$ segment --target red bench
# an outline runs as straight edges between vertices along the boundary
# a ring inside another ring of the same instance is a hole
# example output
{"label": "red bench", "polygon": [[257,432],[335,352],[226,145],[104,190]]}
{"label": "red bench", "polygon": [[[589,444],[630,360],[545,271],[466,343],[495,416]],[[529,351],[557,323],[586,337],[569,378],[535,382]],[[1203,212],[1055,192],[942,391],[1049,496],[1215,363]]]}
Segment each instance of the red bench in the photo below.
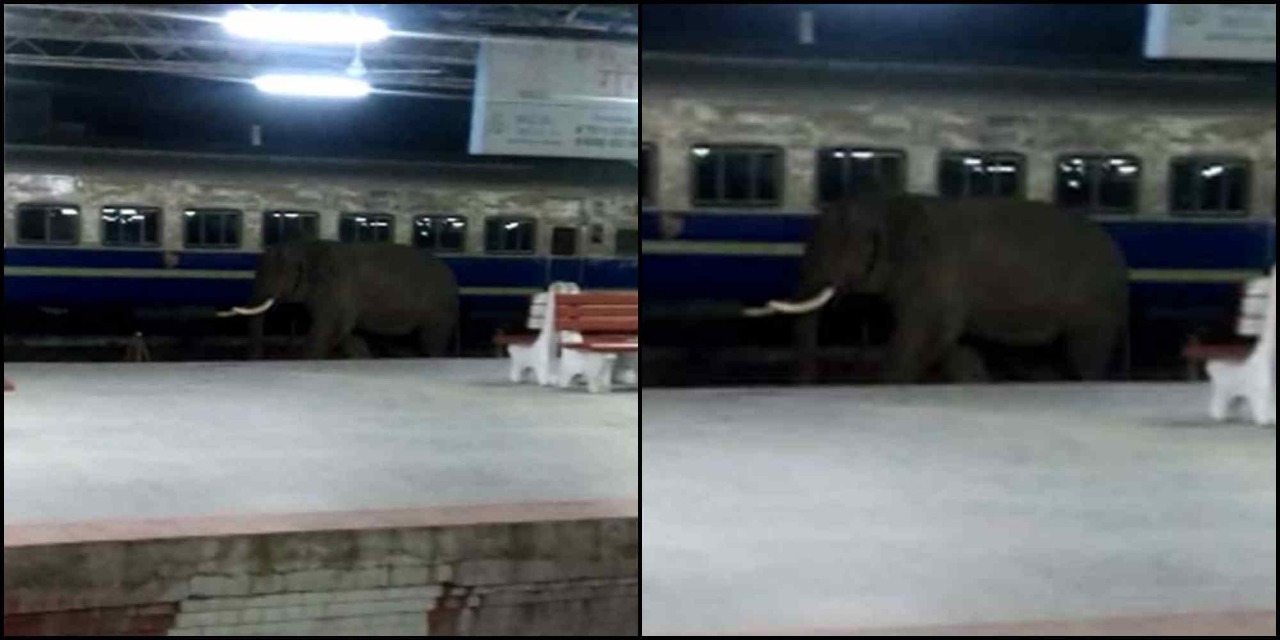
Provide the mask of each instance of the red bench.
{"label": "red bench", "polygon": [[538,332],[524,335],[500,334],[494,338],[497,345],[506,347],[512,361],[510,377],[513,382],[522,382],[531,370],[540,384],[567,387],[583,378],[592,392],[611,389],[614,379],[631,385],[636,381],[638,370],[638,291],[579,291],[575,285],[560,282],[532,299],[527,327]]}
{"label": "red bench", "polygon": [[558,331],[577,333],[576,339],[562,339],[562,347],[589,351],[617,353],[636,350],[638,346],[638,291],[623,292],[597,292],[565,293],[556,295],[555,325]]}
{"label": "red bench", "polygon": [[621,292],[599,292],[565,293],[555,295],[554,328],[560,335],[561,352],[557,379],[561,387],[570,387],[580,376],[585,382],[592,393],[610,390],[615,379],[633,385],[637,377],[639,341],[638,291]]}

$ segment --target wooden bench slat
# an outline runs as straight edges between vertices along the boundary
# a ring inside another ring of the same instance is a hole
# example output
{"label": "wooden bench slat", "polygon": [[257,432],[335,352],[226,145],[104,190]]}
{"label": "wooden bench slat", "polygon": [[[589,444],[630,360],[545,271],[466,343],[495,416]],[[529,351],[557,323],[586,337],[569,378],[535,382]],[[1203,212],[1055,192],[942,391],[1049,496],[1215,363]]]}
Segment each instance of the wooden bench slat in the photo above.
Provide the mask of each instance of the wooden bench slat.
{"label": "wooden bench slat", "polygon": [[558,316],[567,319],[582,317],[616,316],[621,317],[638,315],[638,307],[634,306],[617,306],[570,307],[559,310]]}
{"label": "wooden bench slat", "polygon": [[620,353],[637,351],[639,347],[638,343],[588,343],[578,343],[564,344],[564,348],[570,349],[609,353]]}
{"label": "wooden bench slat", "polygon": [[1247,358],[1253,350],[1253,345],[1241,344],[1192,344],[1184,348],[1183,357],[1188,360],[1199,361],[1223,359],[1228,360],[1242,360]]}
{"label": "wooden bench slat", "polygon": [[599,332],[632,333],[638,331],[638,317],[597,317],[589,316],[577,318],[561,320],[557,317],[557,328],[564,330],[586,332]]}
{"label": "wooden bench slat", "polygon": [[584,292],[586,293],[556,294],[557,310],[566,306],[598,304],[625,304],[638,305],[639,296],[637,292]]}

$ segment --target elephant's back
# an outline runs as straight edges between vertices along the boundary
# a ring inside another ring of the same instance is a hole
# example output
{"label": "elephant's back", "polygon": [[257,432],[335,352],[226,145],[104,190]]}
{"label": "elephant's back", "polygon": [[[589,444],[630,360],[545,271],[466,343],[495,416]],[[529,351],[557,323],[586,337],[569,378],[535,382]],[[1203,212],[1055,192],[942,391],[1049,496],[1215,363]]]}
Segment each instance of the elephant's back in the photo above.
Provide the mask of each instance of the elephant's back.
{"label": "elephant's back", "polygon": [[342,245],[340,251],[346,254],[344,258],[357,264],[359,270],[365,271],[367,277],[390,279],[412,289],[416,297],[427,301],[431,304],[456,304],[458,289],[456,278],[451,268],[441,259],[417,248],[403,245],[383,244],[353,244]]}
{"label": "elephant's back", "polygon": [[970,267],[1007,276],[1040,280],[1043,286],[1060,289],[1071,282],[1071,288],[1090,291],[1092,295],[1127,295],[1128,275],[1123,255],[1110,235],[1098,224],[1087,216],[1073,214],[1049,203],[1011,200],[976,200],[936,204],[928,210],[937,243],[942,247],[963,248]]}
{"label": "elephant's back", "polygon": [[1001,199],[975,199],[933,206],[929,213],[935,224],[945,235],[982,237],[1012,247],[1020,247],[1045,255],[1057,254],[1077,260],[1085,257],[1110,261],[1122,261],[1122,256],[1110,235],[1097,223],[1086,215],[1072,214],[1050,203]]}

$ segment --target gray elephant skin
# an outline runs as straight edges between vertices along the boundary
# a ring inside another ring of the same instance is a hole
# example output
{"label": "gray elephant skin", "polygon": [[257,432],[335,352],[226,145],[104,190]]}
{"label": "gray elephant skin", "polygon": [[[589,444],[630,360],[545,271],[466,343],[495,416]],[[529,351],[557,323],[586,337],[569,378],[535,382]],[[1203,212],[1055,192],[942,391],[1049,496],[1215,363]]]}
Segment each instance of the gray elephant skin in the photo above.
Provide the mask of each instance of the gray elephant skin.
{"label": "gray elephant skin", "polygon": [[237,307],[221,316],[251,316],[251,358],[261,358],[265,313],[278,303],[297,303],[306,308],[311,320],[305,351],[306,358],[319,359],[341,354],[353,357],[365,355],[362,333],[383,336],[414,336],[424,356],[444,356],[457,327],[459,312],[459,289],[452,269],[436,257],[409,246],[385,244],[347,244],[328,241],[291,242],[264,251],[255,276],[250,307]]}
{"label": "gray elephant skin", "polygon": [[1123,257],[1107,233],[1085,216],[1072,214],[1046,203],[1001,199],[947,200],[924,196],[904,195],[844,201],[824,208],[816,217],[814,234],[804,249],[799,287],[794,301],[775,301],[753,314],[788,313],[799,316],[795,325],[800,381],[811,382],[815,377],[820,308],[848,293],[882,295],[894,317],[884,378],[889,383],[918,383],[934,370],[954,378],[983,379],[986,374],[977,351],[968,345],[1059,346],[1067,375],[1084,380],[1104,379],[1125,331],[1129,305],[1128,273]]}

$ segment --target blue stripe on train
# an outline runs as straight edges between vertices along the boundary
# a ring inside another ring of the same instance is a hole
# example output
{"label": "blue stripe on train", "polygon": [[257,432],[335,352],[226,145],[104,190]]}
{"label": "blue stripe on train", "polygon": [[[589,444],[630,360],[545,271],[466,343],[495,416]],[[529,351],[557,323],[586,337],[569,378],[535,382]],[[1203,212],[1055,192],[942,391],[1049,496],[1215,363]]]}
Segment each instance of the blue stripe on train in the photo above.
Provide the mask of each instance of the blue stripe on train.
{"label": "blue stripe on train", "polygon": [[[213,271],[246,271],[255,268],[257,255],[246,253],[181,253],[178,268],[164,271],[165,277],[96,277],[92,275],[58,276],[8,276],[4,278],[6,302],[50,305],[96,303],[171,305],[222,305],[243,302],[249,295],[250,281],[241,279],[230,280],[174,277],[186,268]],[[452,267],[461,287],[512,288],[543,288],[553,281],[564,280],[576,282],[586,288],[635,288],[638,284],[638,258],[516,258],[448,257],[444,259]],[[159,251],[115,251],[84,249],[6,249],[5,267],[99,269],[163,269],[163,253]],[[472,298],[491,298],[495,296],[468,296]]]}
{"label": "blue stripe on train", "polygon": [[[599,270],[621,275],[636,270],[636,258],[548,257],[518,257],[442,256],[445,262],[455,269],[460,279],[475,280],[474,286],[520,286],[544,281],[548,275],[568,278],[589,277]],[[164,251],[156,250],[125,250],[34,248],[19,248],[5,249],[4,263],[6,267],[32,267],[110,269],[160,269],[165,267]],[[175,270],[253,270],[257,263],[257,254],[244,252],[174,252],[177,259]]]}
{"label": "blue stripe on train", "polygon": [[[1274,225],[1266,220],[1196,221],[1192,223],[1147,221],[1101,223],[1115,239],[1131,269],[1260,269],[1275,261],[1276,245]],[[811,216],[764,214],[678,213],[682,228],[676,240],[699,242],[766,242],[787,243],[804,242],[812,232]],[[659,213],[651,211],[642,214],[641,231],[645,240],[663,239],[659,227]]]}
{"label": "blue stripe on train", "polygon": [[242,280],[212,280],[163,278],[69,277],[42,277],[8,276],[4,278],[5,303],[59,306],[91,305],[170,306],[222,306],[241,303],[249,298],[251,282]]}
{"label": "blue stripe on train", "polygon": [[754,304],[790,295],[798,279],[799,259],[791,257],[701,255],[646,255],[641,276],[641,289],[647,299],[679,301],[708,300],[738,300]]}

